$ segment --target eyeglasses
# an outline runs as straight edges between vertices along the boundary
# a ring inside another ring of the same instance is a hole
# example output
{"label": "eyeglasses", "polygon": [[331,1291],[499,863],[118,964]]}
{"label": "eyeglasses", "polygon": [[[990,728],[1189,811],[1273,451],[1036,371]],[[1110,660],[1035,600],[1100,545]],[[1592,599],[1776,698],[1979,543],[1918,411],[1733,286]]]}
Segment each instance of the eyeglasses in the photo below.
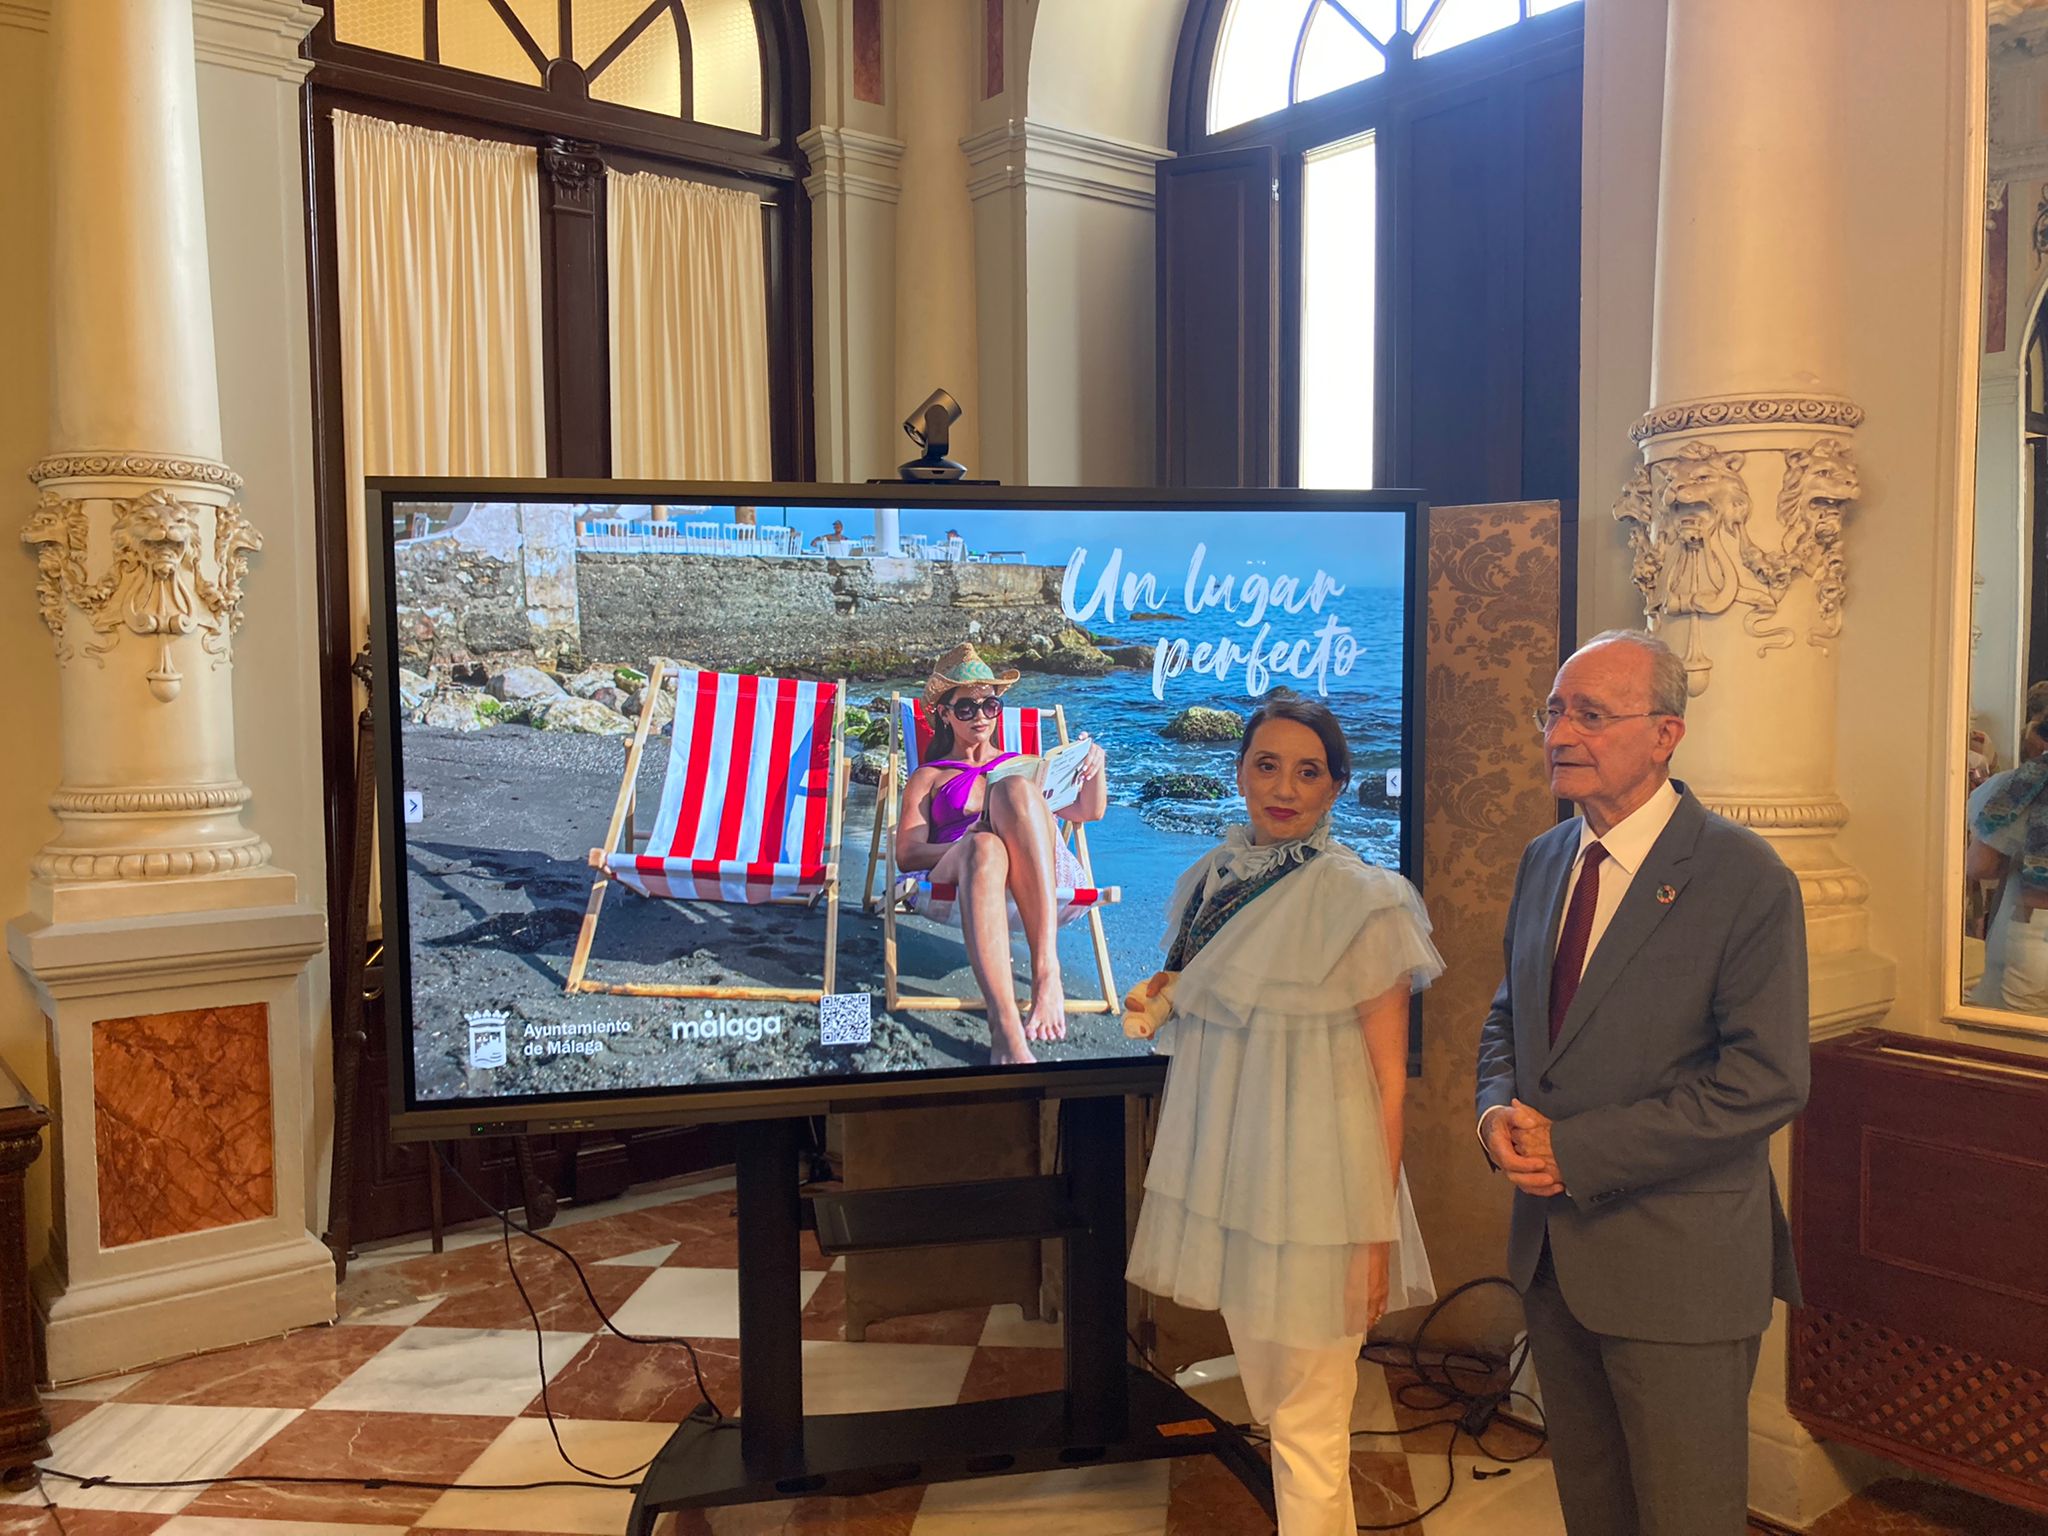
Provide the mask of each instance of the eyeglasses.
{"label": "eyeglasses", "polygon": [[978,717],[993,719],[1000,716],[1003,706],[999,697],[963,700],[948,706],[952,714],[961,721],[971,721]]}
{"label": "eyeglasses", "polygon": [[1610,714],[1592,708],[1539,707],[1532,711],[1531,720],[1545,736],[1563,722],[1569,721],[1576,731],[1587,735],[1598,735],[1614,723],[1627,720],[1659,717],[1669,712],[1649,711],[1627,714]]}

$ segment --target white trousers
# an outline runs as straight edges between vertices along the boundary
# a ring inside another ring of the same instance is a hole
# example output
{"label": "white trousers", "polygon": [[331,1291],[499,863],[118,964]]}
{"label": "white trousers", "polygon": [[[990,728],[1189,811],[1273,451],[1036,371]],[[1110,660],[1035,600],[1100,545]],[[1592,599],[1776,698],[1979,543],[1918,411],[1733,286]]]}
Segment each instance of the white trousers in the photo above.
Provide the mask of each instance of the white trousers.
{"label": "white trousers", "polygon": [[1315,1348],[1296,1348],[1246,1336],[1232,1325],[1231,1338],[1252,1416],[1269,1427],[1279,1536],[1355,1536],[1356,1522],[1351,1481],[1351,1421],[1362,1335],[1352,1335]]}

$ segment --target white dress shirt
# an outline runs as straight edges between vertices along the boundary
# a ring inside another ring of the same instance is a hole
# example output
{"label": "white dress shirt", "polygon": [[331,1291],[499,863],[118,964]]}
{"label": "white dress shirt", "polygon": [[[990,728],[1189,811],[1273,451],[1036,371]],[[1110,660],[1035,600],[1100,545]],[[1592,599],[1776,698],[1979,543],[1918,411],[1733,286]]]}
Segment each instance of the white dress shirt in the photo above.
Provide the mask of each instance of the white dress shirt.
{"label": "white dress shirt", "polygon": [[[1559,931],[1552,936],[1553,947],[1559,940],[1563,920],[1585,866],[1585,849],[1598,840],[1608,856],[1599,871],[1597,896],[1583,964],[1589,963],[1634,877],[1680,804],[1680,794],[1667,778],[1645,803],[1599,837],[1582,818],[1579,849],[1560,909]],[[1481,1116],[1476,1129],[1484,1146],[1486,1117],[1506,1107],[1494,1106]]]}
{"label": "white dress shirt", "polygon": [[1680,803],[1679,794],[1667,778],[1648,800],[1599,838],[1582,819],[1579,850],[1560,910],[1560,932],[1553,934],[1553,948],[1560,939],[1563,914],[1569,911],[1571,899],[1584,870],[1584,850],[1597,840],[1602,844],[1608,857],[1599,869],[1597,897],[1584,960],[1589,963],[1629,886]]}

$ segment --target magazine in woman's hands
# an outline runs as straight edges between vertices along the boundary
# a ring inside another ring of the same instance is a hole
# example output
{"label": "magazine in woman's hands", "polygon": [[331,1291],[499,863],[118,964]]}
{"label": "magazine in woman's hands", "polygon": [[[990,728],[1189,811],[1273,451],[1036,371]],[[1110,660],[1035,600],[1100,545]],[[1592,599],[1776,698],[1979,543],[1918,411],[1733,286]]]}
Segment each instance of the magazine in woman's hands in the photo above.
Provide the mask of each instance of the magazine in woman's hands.
{"label": "magazine in woman's hands", "polygon": [[1085,736],[1060,745],[1041,755],[1023,754],[1007,759],[988,771],[986,776],[989,783],[1016,775],[1030,776],[1041,787],[1050,810],[1057,812],[1071,806],[1079,796],[1083,782],[1081,769],[1094,742]]}

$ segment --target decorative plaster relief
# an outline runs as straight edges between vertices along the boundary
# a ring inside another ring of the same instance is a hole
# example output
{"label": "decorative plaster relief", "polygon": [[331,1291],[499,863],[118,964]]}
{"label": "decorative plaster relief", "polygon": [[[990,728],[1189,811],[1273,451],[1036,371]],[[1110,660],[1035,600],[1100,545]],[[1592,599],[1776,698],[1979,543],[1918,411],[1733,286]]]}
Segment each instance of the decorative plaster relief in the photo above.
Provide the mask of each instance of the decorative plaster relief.
{"label": "decorative plaster relief", "polygon": [[[37,551],[37,601],[43,620],[55,638],[60,661],[72,656],[68,611],[78,609],[99,639],[84,639],[82,651],[102,665],[123,631],[158,641],[158,663],[146,674],[152,694],[163,703],[176,698],[184,680],[173,659],[172,641],[195,634],[217,667],[230,657],[232,639],[243,621],[241,602],[248,553],[261,548],[261,538],[236,506],[185,501],[164,487],[154,487],[138,497],[113,500],[113,565],[108,574],[94,581],[86,564],[90,520],[85,503],[46,490],[21,539]],[[210,545],[203,529],[211,516]]]}
{"label": "decorative plaster relief", "polygon": [[94,1119],[100,1246],[104,1249],[260,1219],[275,1214],[268,1006],[258,1003],[98,1021],[92,1028]]}
{"label": "decorative plaster relief", "polygon": [[[1814,585],[1819,620],[1808,630],[1807,643],[1826,652],[1841,630],[1846,581],[1842,520],[1849,504],[1860,495],[1860,481],[1848,443],[1825,436],[1806,449],[1786,451],[1776,506],[1777,534],[1760,537],[1753,524],[1752,498],[1743,473],[1746,461],[1767,450],[1731,451],[1700,440],[1686,442],[1674,456],[1640,468],[1628,481],[1613,510],[1615,518],[1627,526],[1633,581],[1642,595],[1647,625],[1654,631],[1674,616],[1691,618],[1684,658],[1692,695],[1704,692],[1713,663],[1704,650],[1699,620],[1742,608],[1745,633],[1760,641],[1759,656],[1794,644],[1793,628],[1773,621],[1796,580],[1803,576]],[[1701,407],[1683,407],[1655,414],[1675,420],[1698,420]]]}

